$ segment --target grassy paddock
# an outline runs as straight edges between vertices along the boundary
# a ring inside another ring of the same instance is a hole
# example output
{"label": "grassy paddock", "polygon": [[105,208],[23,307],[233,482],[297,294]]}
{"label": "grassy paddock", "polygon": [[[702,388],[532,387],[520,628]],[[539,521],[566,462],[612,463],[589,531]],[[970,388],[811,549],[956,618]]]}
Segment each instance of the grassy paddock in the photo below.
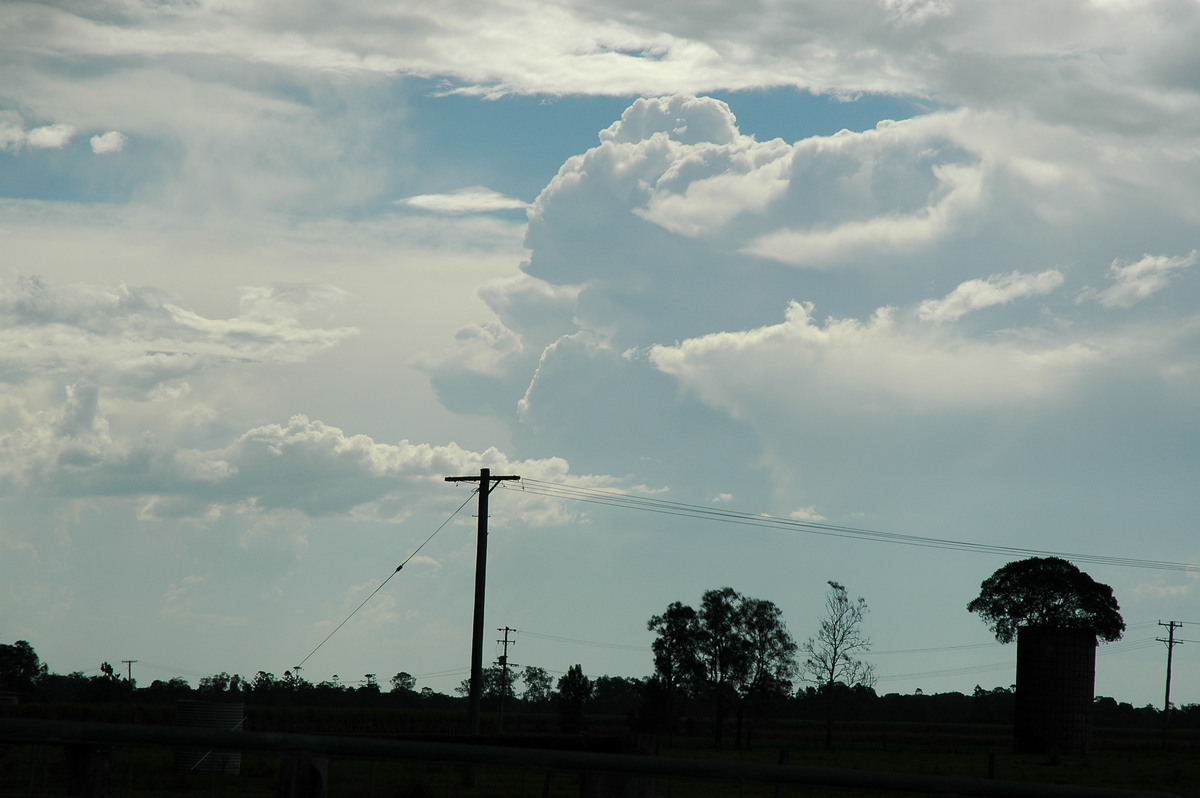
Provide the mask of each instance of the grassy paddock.
{"label": "grassy paddock", "polygon": [[[1090,755],[1060,759],[1013,754],[1010,727],[921,723],[843,723],[836,726],[834,750],[825,751],[823,725],[804,721],[776,721],[757,728],[750,749],[713,748],[710,725],[697,721],[688,733],[658,737],[659,756],[777,764],[783,759],[790,765],[1033,782],[1157,790],[1183,796],[1200,795],[1200,733],[1173,731],[1169,751],[1163,752],[1158,732],[1096,729]],[[548,783],[545,771],[478,767],[471,787],[462,766],[344,759],[329,762],[328,781],[331,796],[482,798],[543,795]],[[172,769],[173,752],[167,749],[115,748],[110,753],[113,796],[273,796],[278,782],[281,758],[274,754],[244,753],[240,775],[178,772]],[[258,730],[388,737],[455,733],[461,721],[454,713],[391,711],[285,709],[281,711],[248,709],[248,727]],[[66,786],[66,757],[59,746],[0,746],[0,796],[64,795]],[[659,798],[776,798],[774,786],[660,779],[655,792]],[[580,795],[579,775],[550,773],[548,794],[554,798]],[[506,718],[517,739],[545,731],[544,718]],[[853,798],[867,793],[784,787],[779,795],[812,798],[837,795]],[[590,735],[618,734],[623,725],[620,718],[595,718]],[[130,717],[106,717],[97,709],[78,719],[130,723]],[[170,712],[148,712],[137,721],[170,723]]]}

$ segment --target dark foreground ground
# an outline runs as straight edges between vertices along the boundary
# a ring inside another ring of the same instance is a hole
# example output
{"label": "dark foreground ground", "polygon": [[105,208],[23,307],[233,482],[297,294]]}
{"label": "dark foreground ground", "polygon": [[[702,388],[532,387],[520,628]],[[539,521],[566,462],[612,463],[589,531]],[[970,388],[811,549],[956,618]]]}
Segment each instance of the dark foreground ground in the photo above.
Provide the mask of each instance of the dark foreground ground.
{"label": "dark foreground ground", "polygon": [[[1088,755],[1057,757],[1012,754],[1011,730],[1004,725],[903,723],[845,723],[837,725],[834,750],[825,751],[823,727],[803,721],[778,721],[759,725],[748,750],[727,745],[715,750],[707,723],[698,722],[682,733],[640,739],[643,745],[657,746],[658,756],[804,766],[1157,791],[1183,796],[1200,796],[1200,734],[1190,730],[1172,732],[1165,751],[1158,731],[1096,729]],[[479,767],[470,775],[460,765],[340,758],[328,761],[328,796],[487,798],[494,796],[546,796],[572,798],[581,795],[580,775],[538,769]],[[107,753],[113,796],[275,796],[278,792],[282,759],[276,754],[244,753],[236,774],[178,771],[172,749],[115,747]],[[247,708],[247,729],[364,737],[440,736],[458,730],[458,716],[263,709]],[[0,745],[0,796],[66,796],[67,763],[61,746]],[[652,793],[661,798],[713,797],[752,798],[888,795],[875,791],[835,791],[813,788],[672,778],[656,780]],[[623,718],[594,718],[586,735],[556,735],[546,718],[513,716],[508,720],[508,741],[540,745],[593,746],[622,737]],[[55,711],[55,716],[96,721],[131,722],[96,708]],[[170,707],[132,720],[142,723],[170,723]]]}

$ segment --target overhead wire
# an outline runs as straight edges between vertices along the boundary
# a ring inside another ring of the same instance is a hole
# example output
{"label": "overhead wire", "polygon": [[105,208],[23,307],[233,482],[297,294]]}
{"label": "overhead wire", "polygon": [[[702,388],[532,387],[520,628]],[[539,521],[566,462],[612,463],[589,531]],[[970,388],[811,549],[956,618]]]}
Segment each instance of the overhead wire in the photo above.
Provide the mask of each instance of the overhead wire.
{"label": "overhead wire", "polygon": [[755,513],[696,505],[610,490],[547,482],[524,477],[520,486],[501,485],[504,489],[522,491],[557,499],[568,500],[746,526],[803,531],[811,534],[914,546],[1009,556],[1053,556],[1077,562],[1170,571],[1200,572],[1200,564],[1074,553],[972,542],[881,531],[813,521],[784,518],[763,513]]}
{"label": "overhead wire", "polygon": [[[611,490],[543,481],[525,477],[518,486],[500,482],[497,487],[560,499],[745,526],[802,531],[810,534],[913,546],[1009,556],[1054,556],[1083,563],[1175,571],[1200,572],[1200,564],[1074,553],[981,543],[881,531],[864,528],[778,517],[767,514],[708,507]],[[461,511],[476,493],[478,488],[454,512],[296,666],[301,667],[319,650]],[[646,651],[646,647],[603,643],[523,631],[528,636],[572,644]],[[951,670],[964,673],[980,672],[1011,667],[1008,663]],[[893,654],[986,647],[992,644],[875,653]],[[912,678],[934,676],[943,672],[929,672],[924,674],[912,674]],[[911,675],[880,678],[905,679]]]}
{"label": "overhead wire", "polygon": [[518,633],[528,637],[556,642],[621,650],[632,651],[643,653],[651,651],[650,647],[592,641],[531,632],[527,630],[517,629]]}
{"label": "overhead wire", "polygon": [[389,574],[387,578],[352,611],[302,660],[294,668],[299,669],[321,648],[364,606],[397,574],[401,571],[406,564],[410,561],[471,501],[475,492],[472,492],[462,504],[433,531],[414,551]]}
{"label": "overhead wire", "polygon": [[[878,676],[878,681],[902,681],[920,679],[933,679],[1015,669],[1015,661],[1010,660],[1005,662],[997,662],[939,670],[902,674]],[[1128,653],[1154,647],[1159,643],[1155,639],[1142,639],[1103,646],[1097,650],[1097,656]]]}

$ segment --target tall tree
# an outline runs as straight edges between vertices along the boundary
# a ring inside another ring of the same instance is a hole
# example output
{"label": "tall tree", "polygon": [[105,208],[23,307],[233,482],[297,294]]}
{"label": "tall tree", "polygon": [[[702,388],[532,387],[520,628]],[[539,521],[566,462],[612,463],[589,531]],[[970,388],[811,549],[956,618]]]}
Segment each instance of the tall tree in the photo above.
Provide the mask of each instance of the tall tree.
{"label": "tall tree", "polygon": [[525,687],[521,697],[523,701],[532,704],[543,704],[549,702],[553,694],[553,680],[545,669],[537,666],[525,666],[521,673],[521,679]]}
{"label": "tall tree", "polygon": [[24,640],[19,640],[11,644],[0,644],[0,688],[8,690],[25,692],[34,689],[47,674],[47,668],[40,660],[31,644]]}
{"label": "tall tree", "polygon": [[701,634],[700,621],[695,609],[676,601],[669,605],[663,614],[652,616],[647,623],[648,630],[657,633],[652,645],[656,678],[670,696],[690,696],[703,681],[704,670],[699,657],[699,643]]}
{"label": "tall tree", "polygon": [[981,583],[980,595],[967,604],[968,611],[979,614],[1000,643],[1008,643],[1014,640],[1021,626],[1035,626],[1085,630],[1094,633],[1098,641],[1111,642],[1120,639],[1126,629],[1112,587],[1097,582],[1070,562],[1056,557],[1034,557],[1006,564]]}
{"label": "tall tree", "polygon": [[728,586],[703,593],[699,612],[678,602],[669,605],[665,613],[650,619],[647,627],[658,634],[652,646],[655,657],[655,682],[672,696],[704,697],[712,704],[714,715],[714,744],[720,746],[723,742],[725,719],[731,707],[736,710],[739,745],[743,742],[743,722],[747,711],[759,700],[788,691],[796,671],[795,660],[796,645],[782,620],[782,614],[772,602],[745,597]]}
{"label": "tall tree", "polygon": [[702,595],[700,614],[699,658],[704,667],[706,687],[715,711],[714,746],[722,746],[725,720],[729,707],[736,703],[738,696],[738,686],[746,681],[750,665],[748,642],[743,632],[740,608],[742,596],[730,587],[707,591]]}
{"label": "tall tree", "polygon": [[781,610],[772,602],[759,599],[745,598],[740,609],[742,629],[746,637],[749,666],[744,678],[738,686],[737,735],[739,745],[747,747],[749,740],[749,729],[743,735],[743,724],[747,714],[757,715],[766,708],[779,703],[790,694],[793,682],[798,674],[796,659],[797,645],[784,623]]}
{"label": "tall tree", "polygon": [[836,714],[837,696],[840,689],[860,687],[872,688],[875,680],[873,666],[860,658],[870,649],[869,639],[863,634],[862,625],[868,610],[865,600],[861,597],[851,600],[844,585],[829,580],[825,604],[825,613],[820,622],[817,634],[806,641],[802,648],[803,658],[800,669],[803,678],[816,685],[818,691],[823,694],[826,712],[825,749],[832,749],[834,720]]}
{"label": "tall tree", "polygon": [[560,724],[563,732],[575,733],[583,730],[583,714],[584,706],[593,694],[593,685],[591,680],[583,674],[580,663],[569,667],[567,673],[557,682],[560,712]]}
{"label": "tall tree", "polygon": [[407,694],[415,692],[416,680],[409,672],[400,671],[390,678],[391,691],[398,694]]}

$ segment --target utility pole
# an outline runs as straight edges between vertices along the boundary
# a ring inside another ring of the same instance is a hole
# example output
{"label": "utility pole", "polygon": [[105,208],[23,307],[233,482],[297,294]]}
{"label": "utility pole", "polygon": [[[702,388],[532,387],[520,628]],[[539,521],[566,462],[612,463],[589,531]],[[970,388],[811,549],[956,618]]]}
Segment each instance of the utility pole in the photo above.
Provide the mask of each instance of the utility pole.
{"label": "utility pole", "polygon": [[1158,625],[1168,627],[1168,639],[1156,638],[1160,642],[1166,643],[1168,650],[1166,672],[1166,681],[1163,716],[1162,746],[1165,751],[1167,744],[1167,735],[1170,707],[1170,700],[1173,647],[1181,642],[1175,640],[1174,633],[1177,628],[1182,628],[1183,624],[1175,621],[1170,621],[1166,623],[1159,621]]}
{"label": "utility pole", "polygon": [[446,482],[478,482],[477,558],[476,563],[471,671],[468,709],[469,713],[469,730],[471,734],[480,734],[480,708],[482,684],[482,667],[484,624],[484,599],[485,595],[488,500],[489,494],[500,481],[519,480],[520,476],[492,476],[489,468],[481,468],[479,476],[444,477]]}
{"label": "utility pole", "polygon": [[130,685],[131,692],[133,689],[133,682],[132,678],[131,669],[132,664],[137,662],[138,660],[133,659],[129,660],[121,660],[122,663],[127,665],[127,679]]}
{"label": "utility pole", "polygon": [[510,644],[515,643],[509,639],[509,633],[517,630],[507,627],[496,631],[502,631],[504,635],[503,639],[496,642],[502,645],[502,653],[499,658],[498,663],[502,669],[503,675],[501,690],[499,718],[499,731],[503,732],[504,716],[504,700],[511,684],[509,677],[509,667],[513,664],[508,661],[508,651]]}

